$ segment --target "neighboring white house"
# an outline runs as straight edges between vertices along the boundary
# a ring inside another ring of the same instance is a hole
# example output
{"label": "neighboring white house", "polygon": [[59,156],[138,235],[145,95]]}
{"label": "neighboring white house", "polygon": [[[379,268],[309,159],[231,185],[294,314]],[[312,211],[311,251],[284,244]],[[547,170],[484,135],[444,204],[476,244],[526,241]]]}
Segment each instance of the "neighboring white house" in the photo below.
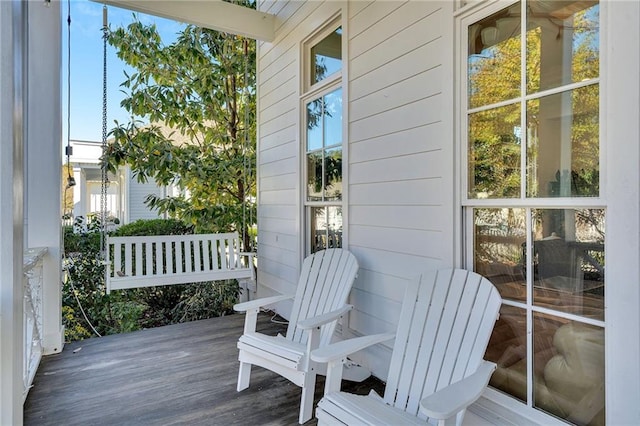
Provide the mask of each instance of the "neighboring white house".
{"label": "neighboring white house", "polygon": [[[355,253],[361,268],[350,300],[356,308],[341,330],[343,337],[395,329],[406,280],[425,268],[460,266],[478,270],[494,281],[505,301],[487,356],[500,364],[490,387],[471,411],[495,424],[640,424],[640,161],[640,2],[623,0],[421,1],[258,1],[258,13],[219,2],[150,2],[138,0],[109,0],[105,3],[256,37],[258,44],[258,294],[293,293],[303,258],[322,244],[343,246]],[[60,11],[57,2],[46,8],[38,2],[0,2],[0,85],[0,173],[0,240],[6,242],[0,251],[0,423],[12,423],[20,417],[22,305],[22,245],[49,247],[46,266],[52,279],[45,282],[44,353],[61,351],[62,337],[59,303],[59,220],[52,218],[59,209],[59,143],[53,135],[60,135]],[[357,357],[384,380],[390,349],[382,346]],[[280,305],[277,310],[287,317],[288,305]]]}
{"label": "neighboring white house", "polygon": [[[151,181],[143,183],[138,181],[128,165],[119,168],[115,175],[109,173],[106,197],[106,209],[108,217],[116,218],[122,223],[128,223],[140,219],[152,219],[164,216],[153,210],[149,209],[144,202],[147,196],[152,194],[161,197],[174,195],[176,188],[161,186]],[[73,153],[70,158],[70,163],[73,169],[73,176],[76,184],[73,188],[73,198],[74,204],[73,217],[85,217],[89,214],[101,212],[102,178],[100,159],[102,152],[101,142],[92,141],[70,140]]]}

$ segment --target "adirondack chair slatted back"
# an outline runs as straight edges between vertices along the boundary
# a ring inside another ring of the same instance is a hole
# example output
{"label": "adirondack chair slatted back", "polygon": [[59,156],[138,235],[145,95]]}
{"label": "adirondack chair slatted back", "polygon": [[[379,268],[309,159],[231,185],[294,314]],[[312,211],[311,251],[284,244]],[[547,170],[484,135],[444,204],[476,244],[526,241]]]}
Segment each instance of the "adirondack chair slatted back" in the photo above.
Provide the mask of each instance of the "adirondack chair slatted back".
{"label": "adirondack chair slatted back", "polygon": [[[386,403],[416,415],[423,416],[418,414],[420,400],[436,391],[473,373],[482,361],[501,303],[500,297],[494,286],[480,275],[464,270],[441,270],[422,274],[417,282],[409,283],[400,318],[384,398]],[[489,317],[494,320],[482,320]]]}
{"label": "adirondack chair slatted back", "polygon": [[[357,274],[358,264],[355,256],[346,250],[338,249],[327,249],[315,253],[304,260],[293,305],[286,336],[289,340],[305,343],[308,336],[302,330],[296,327],[297,322],[312,317],[338,309],[346,303],[354,280]],[[336,323],[334,322],[323,327],[320,340],[320,347],[329,343],[335,329]]]}

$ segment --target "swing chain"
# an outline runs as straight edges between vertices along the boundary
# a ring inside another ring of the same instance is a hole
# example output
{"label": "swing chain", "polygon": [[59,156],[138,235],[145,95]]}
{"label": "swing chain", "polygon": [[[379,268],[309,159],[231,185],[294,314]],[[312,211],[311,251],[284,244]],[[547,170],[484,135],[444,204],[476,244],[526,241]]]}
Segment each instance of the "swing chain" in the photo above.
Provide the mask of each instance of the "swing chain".
{"label": "swing chain", "polygon": [[102,121],[102,147],[101,170],[101,184],[100,215],[100,248],[102,256],[106,258],[106,237],[107,205],[107,188],[108,184],[107,163],[107,73],[107,40],[108,36],[107,13],[107,8],[104,4],[103,11],[103,78]]}

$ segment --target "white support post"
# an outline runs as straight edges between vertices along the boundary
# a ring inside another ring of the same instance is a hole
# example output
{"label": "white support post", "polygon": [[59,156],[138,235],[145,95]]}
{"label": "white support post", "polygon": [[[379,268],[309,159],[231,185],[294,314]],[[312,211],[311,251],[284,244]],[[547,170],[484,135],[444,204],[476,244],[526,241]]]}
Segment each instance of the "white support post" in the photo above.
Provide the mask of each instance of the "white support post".
{"label": "white support post", "polygon": [[637,49],[640,39],[640,3],[636,1],[601,1],[604,52],[602,58],[603,66],[600,91],[603,95],[601,116],[605,124],[602,146],[606,148],[606,195],[607,199],[606,268],[605,298],[607,307],[606,314],[605,364],[606,378],[606,423],[614,425],[631,424],[640,424],[640,363],[640,288],[637,284],[640,279],[640,266],[638,260],[640,256],[640,221],[639,217],[640,195],[640,124],[638,118],[640,114],[640,56]]}
{"label": "white support post", "polygon": [[22,277],[23,263],[23,152],[25,128],[24,123],[25,117],[24,98],[26,90],[25,72],[26,48],[27,2],[14,0],[0,2],[0,91],[0,156],[0,239],[0,333],[0,425],[22,425],[23,421],[23,323],[23,281]]}
{"label": "white support post", "polygon": [[30,118],[27,123],[26,164],[26,218],[29,225],[26,241],[29,247],[46,247],[48,251],[43,260],[43,316],[42,345],[44,354],[61,352],[64,341],[64,331],[62,325],[61,302],[61,245],[62,148],[61,85],[61,35],[60,2],[52,2],[47,6],[37,2],[29,6],[28,50],[29,48],[27,114]]}

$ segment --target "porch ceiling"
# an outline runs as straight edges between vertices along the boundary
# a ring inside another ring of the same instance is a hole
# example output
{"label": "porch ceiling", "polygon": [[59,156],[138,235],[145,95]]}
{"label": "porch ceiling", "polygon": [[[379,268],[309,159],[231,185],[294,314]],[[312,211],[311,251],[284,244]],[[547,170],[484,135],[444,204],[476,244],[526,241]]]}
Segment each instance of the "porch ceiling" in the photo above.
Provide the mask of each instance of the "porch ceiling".
{"label": "porch ceiling", "polygon": [[216,30],[240,35],[268,42],[273,41],[274,37],[275,16],[270,14],[261,12],[245,7],[217,0],[174,0],[170,1],[160,0],[92,0],[118,7],[157,16]]}

